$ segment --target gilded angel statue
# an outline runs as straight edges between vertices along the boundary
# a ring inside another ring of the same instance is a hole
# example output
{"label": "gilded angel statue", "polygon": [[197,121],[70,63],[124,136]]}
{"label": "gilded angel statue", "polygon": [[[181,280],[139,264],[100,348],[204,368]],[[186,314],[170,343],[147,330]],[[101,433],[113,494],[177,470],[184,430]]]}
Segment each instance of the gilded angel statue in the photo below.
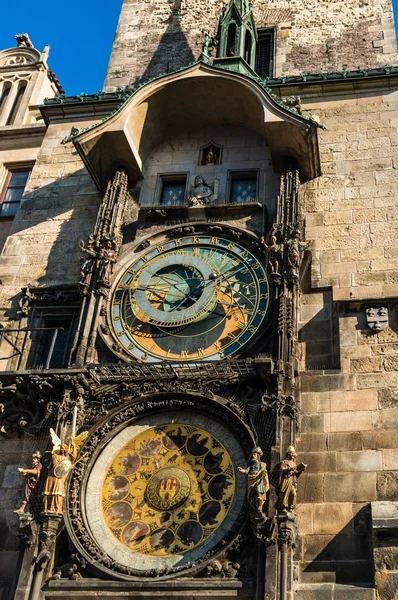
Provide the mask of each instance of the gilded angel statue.
{"label": "gilded angel statue", "polygon": [[89,433],[85,431],[76,437],[71,436],[67,443],[63,443],[51,427],[50,432],[53,446],[51,467],[48,473],[43,494],[43,509],[45,513],[62,514],[63,504],[63,500],[65,496],[65,480],[75,461],[80,448]]}

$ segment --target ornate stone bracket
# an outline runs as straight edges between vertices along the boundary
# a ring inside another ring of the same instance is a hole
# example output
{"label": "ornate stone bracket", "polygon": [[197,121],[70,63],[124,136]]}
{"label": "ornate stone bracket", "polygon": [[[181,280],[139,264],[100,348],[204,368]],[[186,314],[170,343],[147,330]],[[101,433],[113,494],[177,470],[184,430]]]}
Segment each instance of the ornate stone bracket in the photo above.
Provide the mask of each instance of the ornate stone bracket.
{"label": "ornate stone bracket", "polygon": [[43,514],[43,522],[40,529],[39,536],[39,553],[36,560],[36,570],[44,570],[49,567],[50,564],[54,557],[56,540],[59,529],[63,519],[62,515],[50,515]]}
{"label": "ornate stone bracket", "polygon": [[268,243],[263,242],[267,252],[271,273],[271,277],[276,287],[281,287],[283,281],[294,287],[298,285],[300,268],[304,253],[310,247],[310,242],[303,241],[301,232],[302,220],[300,215],[299,196],[300,177],[298,171],[290,168],[282,173],[280,181],[280,189],[277,201],[277,216],[272,228]]}
{"label": "ornate stone bracket", "polygon": [[80,248],[87,256],[82,259],[80,288],[83,293],[87,293],[91,289],[96,289],[100,295],[107,295],[106,289],[110,287],[110,280],[114,264],[122,244],[122,227],[129,197],[127,175],[122,171],[117,171],[114,176],[109,182],[102,202],[99,208],[95,225],[86,245],[81,240],[79,244]]}

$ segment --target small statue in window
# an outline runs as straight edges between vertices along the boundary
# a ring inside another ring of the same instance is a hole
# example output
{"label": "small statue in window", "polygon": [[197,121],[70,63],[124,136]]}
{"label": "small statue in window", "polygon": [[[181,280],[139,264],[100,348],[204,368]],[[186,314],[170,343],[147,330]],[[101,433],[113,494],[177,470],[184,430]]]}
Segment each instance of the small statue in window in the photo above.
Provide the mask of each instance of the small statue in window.
{"label": "small statue in window", "polygon": [[214,152],[212,147],[210,147],[210,148],[206,155],[206,165],[209,166],[214,166],[216,163],[216,156]]}
{"label": "small statue in window", "polygon": [[20,514],[25,513],[27,505],[30,505],[31,495],[33,491],[36,487],[41,473],[42,468],[41,459],[41,452],[37,452],[32,455],[32,467],[27,469],[23,468],[18,468],[18,472],[26,478],[24,498],[19,508],[13,512]]}
{"label": "small statue in window", "polygon": [[202,176],[196,176],[193,184],[195,185],[191,186],[190,193],[188,198],[188,202],[190,206],[203,206],[212,202],[217,199],[218,195],[218,179],[214,183],[214,190],[207,184]]}
{"label": "small statue in window", "polygon": [[297,455],[294,446],[287,446],[285,459],[280,462],[279,469],[278,505],[278,509],[282,511],[290,511],[295,509],[297,502],[297,481],[300,476],[306,469],[307,465],[303,463],[296,465],[296,459]]}

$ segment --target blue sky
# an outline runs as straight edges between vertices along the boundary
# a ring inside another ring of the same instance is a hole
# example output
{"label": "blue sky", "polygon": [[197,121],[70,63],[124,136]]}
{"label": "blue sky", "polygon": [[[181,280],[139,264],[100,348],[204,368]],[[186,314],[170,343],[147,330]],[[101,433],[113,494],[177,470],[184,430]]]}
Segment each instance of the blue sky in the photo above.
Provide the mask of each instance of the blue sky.
{"label": "blue sky", "polygon": [[1,10],[0,41],[0,49],[16,46],[15,33],[28,33],[34,45],[38,50],[42,50],[46,44],[50,44],[51,48],[48,63],[60,81],[68,96],[81,93],[94,93],[102,88],[103,83],[120,11],[122,0],[46,0],[35,2],[31,0],[0,0]]}
{"label": "blue sky", "polygon": [[[108,60],[116,28],[122,0],[79,0],[53,1],[44,0],[38,3],[28,0],[0,0],[2,21],[0,28],[0,49],[4,49],[15,45],[14,34],[19,33],[28,33],[35,47],[41,51],[46,43],[51,45],[49,64],[63,86],[67,95],[83,93],[94,93],[102,88]],[[395,15],[395,23],[398,24],[398,0],[393,0]]]}

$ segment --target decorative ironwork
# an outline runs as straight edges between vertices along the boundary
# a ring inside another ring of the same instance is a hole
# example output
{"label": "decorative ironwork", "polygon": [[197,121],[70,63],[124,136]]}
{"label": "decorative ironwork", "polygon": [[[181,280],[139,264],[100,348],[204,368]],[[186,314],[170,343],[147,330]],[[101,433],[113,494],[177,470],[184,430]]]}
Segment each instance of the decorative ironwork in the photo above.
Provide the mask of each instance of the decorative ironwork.
{"label": "decorative ironwork", "polygon": [[159,383],[169,380],[193,380],[198,379],[206,381],[209,383],[215,380],[230,381],[236,379],[240,376],[250,376],[256,373],[251,360],[236,359],[232,360],[203,362],[193,363],[169,363],[165,362],[155,365],[139,363],[114,364],[110,365],[92,365],[88,367],[88,372],[91,378],[98,383],[105,381],[122,381],[134,378],[135,382],[145,381],[146,382],[155,381]]}

